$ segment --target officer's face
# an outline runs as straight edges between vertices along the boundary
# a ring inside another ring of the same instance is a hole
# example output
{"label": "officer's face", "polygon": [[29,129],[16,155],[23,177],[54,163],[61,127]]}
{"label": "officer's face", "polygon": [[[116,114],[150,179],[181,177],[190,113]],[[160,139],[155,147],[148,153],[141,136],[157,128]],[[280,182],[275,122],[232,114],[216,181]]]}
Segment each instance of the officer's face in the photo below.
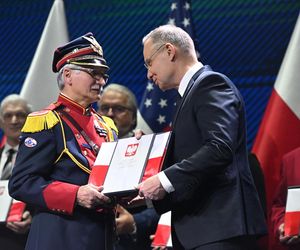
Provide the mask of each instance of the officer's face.
{"label": "officer's face", "polygon": [[89,69],[82,68],[84,69],[65,69],[65,80],[66,94],[75,101],[85,107],[92,103],[97,102],[100,98],[100,92],[102,88],[105,84],[106,80],[99,71],[99,74],[91,73]]}
{"label": "officer's face", "polygon": [[23,103],[13,102],[15,103],[8,103],[3,107],[3,111],[0,121],[1,119],[1,126],[3,130],[5,135],[7,136],[8,140],[17,141],[18,141],[21,131],[22,128],[25,122],[28,112],[26,108]]}
{"label": "officer's face", "polygon": [[133,115],[133,112],[128,105],[128,97],[122,93],[117,91],[111,90],[107,90],[101,97],[101,99],[99,103],[99,113],[102,115],[108,116],[108,117],[112,118],[116,125],[119,131],[119,136],[120,138],[127,134],[132,128],[133,124],[135,124],[135,119]]}

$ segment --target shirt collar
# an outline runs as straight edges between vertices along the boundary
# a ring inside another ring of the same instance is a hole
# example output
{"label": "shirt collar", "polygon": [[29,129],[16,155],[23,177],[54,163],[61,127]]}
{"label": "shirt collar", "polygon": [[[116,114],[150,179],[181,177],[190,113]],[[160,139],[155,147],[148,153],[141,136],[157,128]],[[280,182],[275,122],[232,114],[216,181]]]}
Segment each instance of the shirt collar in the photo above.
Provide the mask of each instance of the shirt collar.
{"label": "shirt collar", "polygon": [[198,62],[192,66],[185,74],[181,80],[179,86],[178,91],[181,97],[183,97],[185,91],[189,83],[193,76],[199,69],[203,67],[203,64],[199,62]]}
{"label": "shirt collar", "polygon": [[19,151],[18,150],[19,145],[18,147],[18,145],[13,147],[10,145],[6,143],[4,146],[3,151],[3,152],[7,153],[10,149],[14,149],[15,152]]}

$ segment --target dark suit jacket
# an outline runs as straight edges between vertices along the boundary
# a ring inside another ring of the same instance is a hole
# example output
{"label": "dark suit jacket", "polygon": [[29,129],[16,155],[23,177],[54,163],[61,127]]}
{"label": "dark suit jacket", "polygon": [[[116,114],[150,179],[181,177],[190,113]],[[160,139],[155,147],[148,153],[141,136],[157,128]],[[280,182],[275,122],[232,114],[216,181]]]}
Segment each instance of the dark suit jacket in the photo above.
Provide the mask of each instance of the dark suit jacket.
{"label": "dark suit jacket", "polygon": [[161,213],[172,210],[172,225],[181,244],[188,249],[209,243],[243,235],[261,235],[267,232],[263,213],[248,165],[246,143],[246,131],[244,105],[242,98],[236,87],[226,76],[212,71],[209,66],[205,66],[197,72],[189,83],[174,119],[171,144],[167,153],[164,172],[176,190],[168,195],[162,200],[155,202],[155,208]]}

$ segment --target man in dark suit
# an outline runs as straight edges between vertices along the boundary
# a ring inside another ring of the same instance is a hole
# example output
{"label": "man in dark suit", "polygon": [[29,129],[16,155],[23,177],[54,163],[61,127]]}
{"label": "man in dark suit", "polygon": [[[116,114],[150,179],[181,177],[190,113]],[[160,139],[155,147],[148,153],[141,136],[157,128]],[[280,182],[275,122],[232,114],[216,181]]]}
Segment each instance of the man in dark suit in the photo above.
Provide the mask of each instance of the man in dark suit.
{"label": "man in dark suit", "polygon": [[184,249],[203,250],[226,249],[257,249],[256,242],[256,236],[265,234],[267,230],[263,213],[249,168],[247,157],[244,104],[241,95],[229,78],[222,74],[215,72],[208,66],[204,66],[198,61],[193,42],[189,35],[180,28],[170,25],[164,25],[152,31],[143,38],[145,65],[148,71],[146,76],[163,90],[177,89],[180,96],[178,103],[177,112],[173,121],[173,131],[172,138],[166,158],[164,171],[144,181],[138,187],[140,196],[153,200],[156,210],[160,213],[172,210],[172,220],[171,225],[173,246],[175,250]]}
{"label": "man in dark suit", "polygon": [[[20,96],[16,94],[11,94],[2,100],[0,108],[0,124],[6,138],[6,142],[0,149],[0,180],[6,180],[10,178],[11,172],[18,148],[19,142],[19,137],[27,116],[31,110],[27,102]],[[23,214],[23,219],[19,222],[9,222],[0,225],[0,249],[20,250],[25,248],[26,241],[31,221],[31,214],[26,210]]]}

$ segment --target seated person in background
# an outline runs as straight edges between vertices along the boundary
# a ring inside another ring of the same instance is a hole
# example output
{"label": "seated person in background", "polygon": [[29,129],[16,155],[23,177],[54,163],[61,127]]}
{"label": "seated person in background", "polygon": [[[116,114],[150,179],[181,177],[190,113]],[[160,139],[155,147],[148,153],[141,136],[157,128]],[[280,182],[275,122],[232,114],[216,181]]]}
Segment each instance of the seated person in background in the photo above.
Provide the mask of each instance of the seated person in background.
{"label": "seated person in background", "polygon": [[[144,206],[132,208],[125,208],[118,204],[117,210],[118,216],[116,220],[116,229],[120,239],[116,249],[119,250],[146,250],[151,249],[150,235],[155,232],[159,217],[153,208],[148,208]],[[133,130],[135,129],[137,120],[137,104],[135,96],[127,87],[117,84],[109,84],[104,90],[100,100],[98,103],[100,114],[107,116],[113,119],[119,131],[119,138],[124,138],[134,136]]]}
{"label": "seated person in background", "polygon": [[122,85],[112,83],[105,87],[101,98],[98,102],[98,108],[99,106],[98,112],[102,115],[110,117],[115,123],[119,131],[118,138],[125,138],[135,136],[133,131],[136,127],[137,123],[137,104],[136,99],[133,93],[126,87]]}
{"label": "seated person in background", "polygon": [[284,220],[286,204],[287,196],[287,190],[289,186],[300,186],[300,147],[283,156],[281,168],[281,173],[280,184],[275,194],[272,206],[271,215],[271,221],[273,225],[275,237],[279,240],[282,244],[287,246],[287,249],[300,249],[300,240],[299,236],[284,236]]}
{"label": "seated person in background", "polygon": [[[19,137],[27,116],[31,111],[30,107],[26,101],[23,98],[16,94],[11,94],[4,98],[0,107],[0,124],[7,142],[0,148],[0,174],[1,180],[6,180],[10,178],[12,169],[16,156],[19,144]],[[27,236],[31,222],[31,216],[28,210],[23,213],[23,220],[19,222],[10,222],[0,225],[0,248],[4,250],[8,249],[11,250],[20,250],[25,248]]]}

